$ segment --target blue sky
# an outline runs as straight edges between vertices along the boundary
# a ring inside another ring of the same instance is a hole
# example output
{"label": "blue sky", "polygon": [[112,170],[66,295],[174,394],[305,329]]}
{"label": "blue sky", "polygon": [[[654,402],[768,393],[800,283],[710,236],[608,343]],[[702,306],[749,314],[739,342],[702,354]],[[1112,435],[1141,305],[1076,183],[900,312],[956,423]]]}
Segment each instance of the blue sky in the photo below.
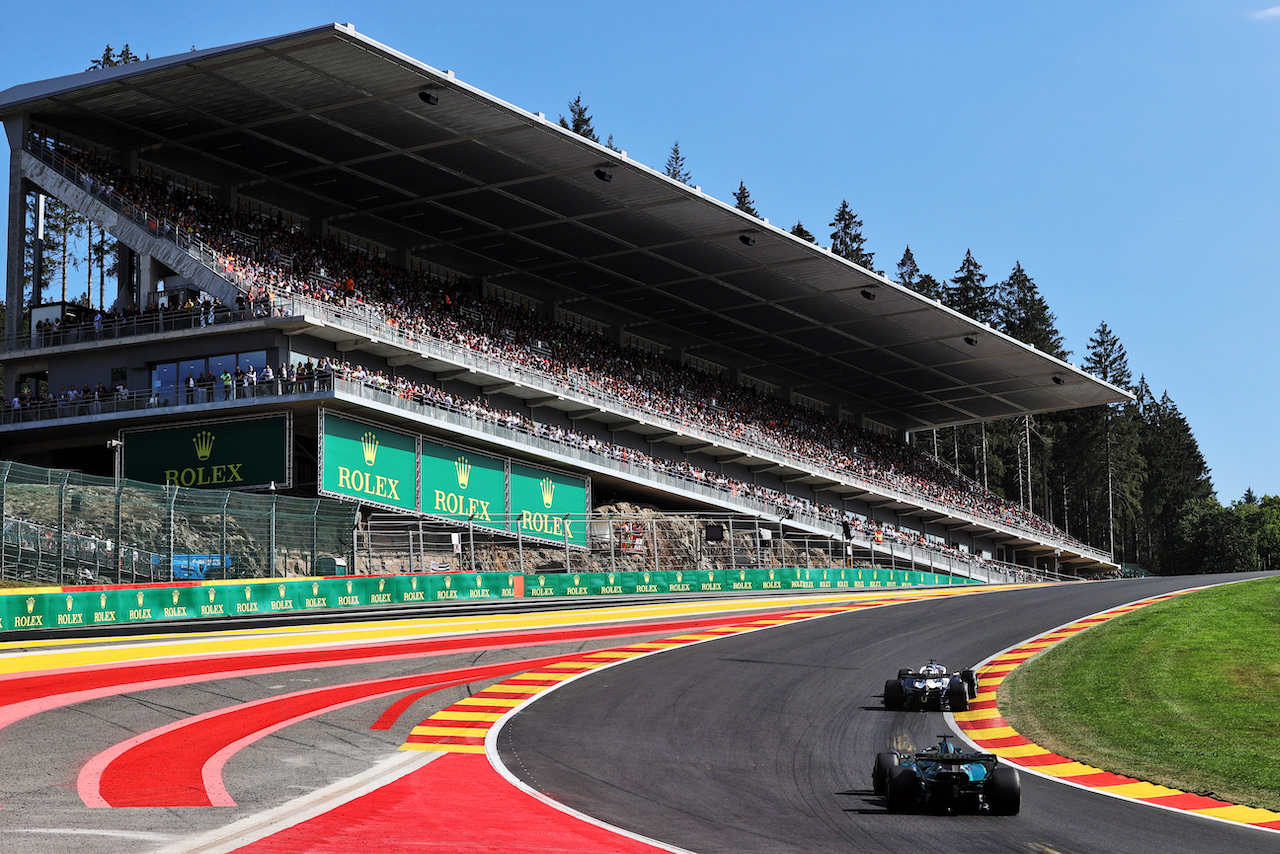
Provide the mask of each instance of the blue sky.
{"label": "blue sky", "polygon": [[1006,2],[645,2],[291,3],[148,4],[138,11],[75,0],[54,5],[12,4],[5,15],[10,37],[0,60],[0,87],[83,70],[107,43],[159,56],[340,22],[514,104],[556,117],[580,91],[599,132],[639,161],[660,169],[677,138],[695,183],[724,200],[745,180],[762,215],[785,228],[800,220],[826,244],[830,219],[843,197],[859,215],[877,266],[891,273],[909,243],[922,270],[940,278],[952,276],[968,249],[996,282],[1019,260],[1046,295],[1077,363],[1098,323],[1105,319],[1126,346],[1134,375],[1145,374],[1157,395],[1166,389],[1193,425],[1221,500],[1236,500],[1245,489],[1280,494],[1280,459],[1270,434],[1280,415],[1271,375],[1280,361],[1276,280],[1280,265],[1280,7],[1229,0],[1044,3]]}

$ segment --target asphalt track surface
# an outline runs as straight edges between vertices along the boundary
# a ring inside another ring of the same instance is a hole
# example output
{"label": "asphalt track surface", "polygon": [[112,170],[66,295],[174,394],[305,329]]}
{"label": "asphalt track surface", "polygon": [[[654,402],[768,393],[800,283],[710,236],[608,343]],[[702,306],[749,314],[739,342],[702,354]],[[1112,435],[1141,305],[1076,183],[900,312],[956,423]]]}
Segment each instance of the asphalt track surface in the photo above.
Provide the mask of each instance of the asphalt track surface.
{"label": "asphalt track surface", "polygon": [[887,813],[882,798],[870,792],[870,769],[877,750],[923,747],[948,730],[941,713],[887,712],[881,706],[882,685],[900,669],[936,658],[953,668],[971,666],[1025,639],[1079,618],[1148,596],[1247,576],[1200,576],[1023,589],[913,602],[841,614],[680,648],[629,662],[566,684],[523,709],[498,733],[499,752],[508,768],[531,787],[574,809],[621,828],[700,854],[756,852],[1036,852],[1040,854],[1130,854],[1280,850],[1278,835],[1116,799],[1024,773],[1022,812],[1016,817]]}

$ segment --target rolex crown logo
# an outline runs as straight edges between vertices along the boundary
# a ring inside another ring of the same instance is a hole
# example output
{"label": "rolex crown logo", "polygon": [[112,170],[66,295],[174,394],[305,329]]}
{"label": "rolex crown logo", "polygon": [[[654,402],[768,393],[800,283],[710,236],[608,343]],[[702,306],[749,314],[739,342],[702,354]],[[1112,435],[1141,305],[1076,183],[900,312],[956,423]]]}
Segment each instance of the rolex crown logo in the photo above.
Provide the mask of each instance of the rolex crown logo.
{"label": "rolex crown logo", "polygon": [[204,461],[209,459],[215,439],[215,435],[206,430],[198,433],[192,439],[198,460]]}
{"label": "rolex crown logo", "polygon": [[459,488],[465,490],[468,486],[471,469],[471,465],[466,457],[460,456],[455,462],[455,466]]}
{"label": "rolex crown logo", "polygon": [[771,569],[768,572],[768,579],[773,580],[775,576],[775,571]]}
{"label": "rolex crown logo", "polygon": [[580,586],[581,583],[579,575],[575,574],[573,582],[574,586]]}
{"label": "rolex crown logo", "polygon": [[745,571],[740,569],[739,573],[739,577],[740,581],[745,580]]}
{"label": "rolex crown logo", "polygon": [[379,592],[382,592],[385,588],[386,579],[380,579],[378,586]]}
{"label": "rolex crown logo", "polygon": [[318,596],[319,585],[318,582],[313,582],[312,588],[313,596]]}
{"label": "rolex crown logo", "polygon": [[555,484],[550,477],[544,477],[540,483],[542,500],[545,508],[551,508],[553,501]]}
{"label": "rolex crown logo", "polygon": [[216,593],[215,589],[211,588],[208,592],[208,599],[210,603],[213,603],[215,599]]}
{"label": "rolex crown logo", "polygon": [[683,574],[682,572],[678,572],[677,571],[676,578],[677,583],[681,583],[682,581]]}
{"label": "rolex crown logo", "polygon": [[138,606],[141,607],[143,604],[144,599],[144,595],[142,592],[138,592],[136,598]]}
{"label": "rolex crown logo", "polygon": [[366,431],[361,438],[361,442],[365,464],[372,467],[375,463],[379,444],[376,434],[372,431]]}
{"label": "rolex crown logo", "polygon": [[348,580],[346,584],[346,589],[348,594],[352,594],[353,585],[352,581]]}
{"label": "rolex crown logo", "polygon": [[107,594],[103,593],[104,594],[100,594],[100,607],[105,610],[107,599]]}
{"label": "rolex crown logo", "polygon": [[72,596],[68,595],[65,600],[66,606],[67,611],[70,612],[73,608],[73,603],[74,601]]}
{"label": "rolex crown logo", "polygon": [[643,575],[643,577],[644,583],[648,584],[650,581],[650,573],[646,572]]}
{"label": "rolex crown logo", "polygon": [[[544,588],[546,580],[545,576],[541,575],[539,577],[539,586]],[[29,600],[29,602],[33,602],[33,600]]]}
{"label": "rolex crown logo", "polygon": [[476,585],[478,589],[483,587],[483,577],[477,573],[476,580]]}
{"label": "rolex crown logo", "polygon": [[172,601],[175,606],[178,604],[180,596],[180,590],[172,590]]}
{"label": "rolex crown logo", "polygon": [[411,579],[411,585],[412,589],[416,591],[418,584],[418,580],[416,576]]}
{"label": "rolex crown logo", "polygon": [[26,607],[29,614],[33,612],[35,603],[34,597],[29,597],[26,601]]}
{"label": "rolex crown logo", "polygon": [[246,601],[250,601],[252,598],[252,591],[251,587],[247,586],[244,589],[244,593]]}
{"label": "rolex crown logo", "polygon": [[451,578],[447,577],[444,580],[445,584],[445,588],[447,589],[451,588]]}
{"label": "rolex crown logo", "polygon": [[608,573],[608,584],[613,585],[615,581],[615,575],[612,573]]}
{"label": "rolex crown logo", "polygon": [[278,587],[279,598],[284,598],[286,590],[285,585],[281,584]]}

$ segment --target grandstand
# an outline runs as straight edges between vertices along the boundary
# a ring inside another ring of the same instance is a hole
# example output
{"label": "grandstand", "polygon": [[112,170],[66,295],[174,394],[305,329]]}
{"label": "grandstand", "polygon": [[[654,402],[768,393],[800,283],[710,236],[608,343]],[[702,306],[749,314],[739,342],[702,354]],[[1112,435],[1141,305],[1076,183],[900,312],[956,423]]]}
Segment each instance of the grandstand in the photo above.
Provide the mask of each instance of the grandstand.
{"label": "grandstand", "polygon": [[[957,574],[1012,578],[1017,566],[1087,575],[1113,568],[1110,557],[940,465],[917,438],[937,428],[1122,400],[1127,393],[668,177],[337,24],[291,34],[22,85],[0,93],[0,107],[11,151],[3,408],[0,412],[0,447],[10,460],[170,483],[359,501],[368,519],[431,520],[488,538],[555,542],[590,550],[568,533],[603,505],[640,504],[666,512],[723,514],[873,553],[885,541],[910,545],[910,563]],[[100,311],[24,293],[25,201],[32,192],[55,197],[106,229],[121,244],[118,303]]]}

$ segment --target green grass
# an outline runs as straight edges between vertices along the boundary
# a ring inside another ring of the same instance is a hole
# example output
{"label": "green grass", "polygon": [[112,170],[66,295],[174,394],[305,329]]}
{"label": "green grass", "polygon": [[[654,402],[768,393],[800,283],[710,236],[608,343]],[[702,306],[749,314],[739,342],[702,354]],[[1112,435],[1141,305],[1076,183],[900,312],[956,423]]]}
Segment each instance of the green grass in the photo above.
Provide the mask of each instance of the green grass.
{"label": "green grass", "polygon": [[25,588],[30,587],[49,586],[47,585],[40,585],[33,582],[29,582],[16,580],[0,579],[0,588]]}
{"label": "green grass", "polygon": [[1228,801],[1280,811],[1280,611],[1280,579],[1270,578],[1192,593],[1133,611],[1062,642],[1013,671],[1001,687],[997,698],[1003,715],[1022,735],[1059,754],[1113,772]]}

